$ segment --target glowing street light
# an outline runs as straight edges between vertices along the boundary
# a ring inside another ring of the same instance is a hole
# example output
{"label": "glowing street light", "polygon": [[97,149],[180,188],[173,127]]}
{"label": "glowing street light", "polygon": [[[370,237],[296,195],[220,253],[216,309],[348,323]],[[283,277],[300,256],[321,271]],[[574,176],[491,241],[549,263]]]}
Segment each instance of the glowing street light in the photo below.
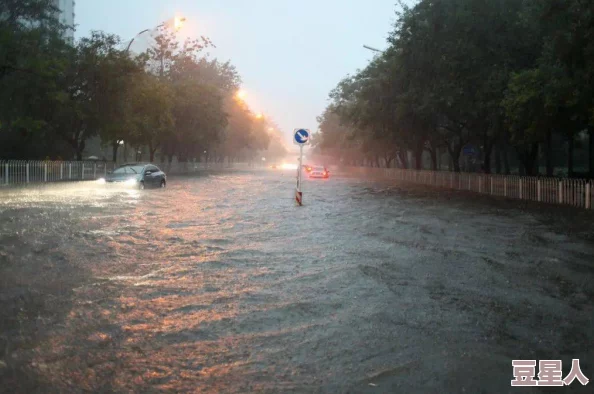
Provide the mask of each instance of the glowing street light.
{"label": "glowing street light", "polygon": [[258,113],[255,115],[256,119],[262,119],[264,117],[262,113]]}
{"label": "glowing street light", "polygon": [[186,18],[178,17],[174,17],[176,18],[171,19],[160,24],[154,28],[145,29],[136,34],[129,43],[126,49],[126,52],[129,53],[130,47],[137,37],[141,35],[150,31],[164,27],[168,25],[172,27],[177,31],[182,27],[186,20]]}
{"label": "glowing street light", "polygon": [[240,100],[245,100],[245,99],[247,96],[247,92],[244,90],[239,90],[236,94],[236,98]]}
{"label": "glowing street light", "polygon": [[175,17],[173,24],[175,30],[177,31],[182,28],[186,20],[186,18]]}

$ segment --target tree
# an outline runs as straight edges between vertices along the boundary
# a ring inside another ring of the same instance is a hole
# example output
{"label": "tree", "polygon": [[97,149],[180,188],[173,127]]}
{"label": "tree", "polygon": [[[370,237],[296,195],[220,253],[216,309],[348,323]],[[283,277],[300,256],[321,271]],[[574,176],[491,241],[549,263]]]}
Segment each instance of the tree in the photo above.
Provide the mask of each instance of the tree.
{"label": "tree", "polygon": [[[330,94],[331,103],[326,111],[336,114],[340,124],[352,129],[350,140],[367,162],[376,165],[381,161],[385,166],[389,160],[379,160],[383,150],[396,151],[401,166],[408,167],[408,151],[413,153],[415,168],[422,169],[424,151],[430,154],[433,169],[438,168],[439,149],[447,148],[455,171],[461,171],[460,160],[462,149],[469,144],[479,146],[482,154],[482,168],[489,173],[494,158],[497,173],[502,172],[501,157],[505,172],[509,174],[508,147],[514,147],[524,171],[531,174],[537,172],[539,147],[544,146],[548,174],[553,175],[553,134],[564,135],[568,142],[567,168],[572,175],[574,141],[586,128],[590,135],[590,150],[594,150],[593,98],[594,54],[594,5],[584,0],[547,0],[540,2],[528,0],[422,0],[412,7],[400,4],[397,21],[388,39],[389,48],[371,61],[367,67],[343,79]],[[594,155],[590,152],[590,167],[594,168]],[[322,132],[322,140],[326,140],[327,132]]]}
{"label": "tree", "polygon": [[135,78],[131,98],[131,119],[130,126],[132,127],[129,141],[137,145],[144,145],[148,147],[151,162],[154,162],[154,156],[156,151],[167,138],[168,134],[171,133],[175,122],[173,115],[174,99],[174,94],[169,85],[161,81],[155,76],[148,74],[140,74]]}
{"label": "tree", "polygon": [[222,132],[227,123],[227,115],[223,109],[223,96],[213,87],[194,82],[185,82],[174,85],[174,106],[173,110],[175,122],[175,129],[178,145],[176,150],[179,155],[178,159],[185,161],[189,158],[197,158],[204,149],[208,149],[220,140]]}
{"label": "tree", "polygon": [[61,38],[65,28],[54,17],[56,9],[49,0],[5,0],[0,2],[0,157],[11,158],[58,156],[68,154],[69,149],[54,137],[49,129],[52,114],[51,109],[56,106],[57,81],[64,72],[67,64],[66,60],[71,47]]}
{"label": "tree", "polygon": [[122,111],[121,104],[121,91],[123,84],[118,74],[134,66],[123,58],[121,51],[118,47],[120,43],[118,37],[100,32],[93,32],[90,37],[81,39],[69,52],[66,69],[58,83],[60,88],[55,97],[57,104],[52,112],[50,125],[53,125],[53,132],[68,143],[75,153],[77,160],[81,160],[86,141],[90,138],[97,135],[103,130],[109,136],[109,130],[119,125],[114,125]]}

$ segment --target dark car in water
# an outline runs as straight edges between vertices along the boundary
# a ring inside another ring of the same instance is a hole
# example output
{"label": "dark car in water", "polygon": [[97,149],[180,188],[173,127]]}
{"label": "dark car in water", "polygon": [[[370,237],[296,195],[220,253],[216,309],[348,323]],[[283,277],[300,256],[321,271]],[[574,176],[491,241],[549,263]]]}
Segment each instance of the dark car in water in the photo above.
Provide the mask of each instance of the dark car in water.
{"label": "dark car in water", "polygon": [[136,187],[140,189],[151,188],[162,188],[166,187],[167,181],[166,174],[154,164],[146,163],[133,163],[120,166],[113,171],[107,174],[106,178],[98,180],[101,183],[120,183]]}

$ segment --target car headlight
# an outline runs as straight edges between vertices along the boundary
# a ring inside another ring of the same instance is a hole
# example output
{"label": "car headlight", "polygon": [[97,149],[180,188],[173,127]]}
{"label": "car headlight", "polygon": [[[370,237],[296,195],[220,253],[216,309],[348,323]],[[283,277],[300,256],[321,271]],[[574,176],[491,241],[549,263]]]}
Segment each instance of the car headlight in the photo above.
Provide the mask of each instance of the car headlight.
{"label": "car headlight", "polygon": [[95,181],[99,184],[105,184],[106,182],[105,178],[100,178]]}
{"label": "car headlight", "polygon": [[135,185],[137,182],[138,181],[134,178],[130,179],[129,179],[125,181],[125,184],[130,185]]}

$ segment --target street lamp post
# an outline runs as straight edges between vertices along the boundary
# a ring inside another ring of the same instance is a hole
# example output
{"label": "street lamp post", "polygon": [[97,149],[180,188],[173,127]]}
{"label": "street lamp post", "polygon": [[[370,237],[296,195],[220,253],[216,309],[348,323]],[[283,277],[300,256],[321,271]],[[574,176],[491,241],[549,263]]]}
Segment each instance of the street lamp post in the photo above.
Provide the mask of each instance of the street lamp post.
{"label": "street lamp post", "polygon": [[[136,38],[137,37],[153,29],[145,29],[136,34],[129,43],[126,49],[126,53],[129,53],[130,48],[132,44]],[[157,26],[157,28],[163,26],[163,24],[161,24]]]}
{"label": "street lamp post", "polygon": [[[132,39],[127,46],[126,51],[126,53],[129,53],[130,47],[137,37],[145,33],[162,27],[166,25],[169,22],[164,22],[153,28],[151,28],[145,29],[136,34]],[[186,20],[186,18],[174,18],[172,23],[174,28],[174,29],[179,30],[183,24]]]}
{"label": "street lamp post", "polygon": [[364,48],[378,53],[382,53],[384,52],[380,50],[366,45],[363,45]]}

